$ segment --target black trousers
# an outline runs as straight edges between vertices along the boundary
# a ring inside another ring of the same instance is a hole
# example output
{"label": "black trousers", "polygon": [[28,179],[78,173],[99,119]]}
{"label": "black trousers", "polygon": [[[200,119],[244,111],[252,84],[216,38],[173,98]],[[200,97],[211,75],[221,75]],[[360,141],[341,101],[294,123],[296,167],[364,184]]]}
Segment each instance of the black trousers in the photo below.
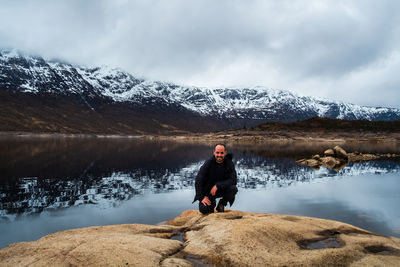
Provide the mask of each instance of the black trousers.
{"label": "black trousers", "polygon": [[201,201],[203,200],[199,200],[199,211],[204,214],[213,213],[216,206],[216,199],[219,198],[223,198],[219,201],[225,206],[226,206],[228,202],[232,205],[235,198],[235,196],[238,191],[237,186],[233,185],[224,190],[220,189],[218,189],[215,196],[208,195],[209,198],[211,202],[211,205],[209,206],[204,205]]}

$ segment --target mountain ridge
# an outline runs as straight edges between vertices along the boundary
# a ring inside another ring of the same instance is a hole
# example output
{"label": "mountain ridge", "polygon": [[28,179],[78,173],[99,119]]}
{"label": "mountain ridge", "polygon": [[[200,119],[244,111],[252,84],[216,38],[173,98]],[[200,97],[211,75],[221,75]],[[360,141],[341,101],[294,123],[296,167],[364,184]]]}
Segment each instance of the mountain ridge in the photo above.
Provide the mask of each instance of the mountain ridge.
{"label": "mountain ridge", "polygon": [[[17,94],[46,97],[62,96],[80,99],[81,108],[85,107],[96,113],[99,105],[120,106],[126,107],[122,112],[130,113],[131,109],[140,110],[149,109],[149,113],[160,113],[160,126],[166,118],[161,114],[188,114],[187,120],[192,117],[200,123],[205,120],[209,121],[208,127],[182,127],[186,122],[179,123],[170,127],[178,129],[201,131],[253,126],[263,122],[274,121],[280,121],[287,122],[304,120],[315,116],[351,120],[369,120],[373,121],[396,120],[400,119],[400,109],[381,107],[368,107],[311,97],[297,95],[289,91],[268,88],[259,86],[247,88],[212,88],[189,86],[182,86],[166,82],[153,81],[137,78],[121,69],[106,67],[86,68],[55,60],[45,60],[41,57],[24,54],[15,50],[0,50],[0,91],[8,95]],[[150,115],[139,111],[141,117]],[[117,113],[113,119],[118,118]]]}

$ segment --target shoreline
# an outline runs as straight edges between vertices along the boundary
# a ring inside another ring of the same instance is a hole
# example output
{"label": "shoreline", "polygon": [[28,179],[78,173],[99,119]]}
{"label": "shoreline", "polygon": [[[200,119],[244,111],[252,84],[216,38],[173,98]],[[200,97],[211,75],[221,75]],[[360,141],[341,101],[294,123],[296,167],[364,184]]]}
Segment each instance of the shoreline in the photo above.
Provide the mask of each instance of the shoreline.
{"label": "shoreline", "polygon": [[281,132],[255,133],[249,132],[242,133],[230,132],[200,133],[174,134],[112,134],[90,133],[58,133],[40,132],[2,131],[0,134],[0,139],[11,138],[36,138],[40,139],[53,138],[87,138],[110,139],[126,139],[143,140],[187,142],[208,143],[218,142],[251,144],[277,142],[309,142],[322,143],[326,142],[338,144],[348,142],[369,142],[384,143],[389,142],[400,143],[400,133],[368,133],[346,132],[329,132],[325,133],[303,132],[297,132],[293,131]]}

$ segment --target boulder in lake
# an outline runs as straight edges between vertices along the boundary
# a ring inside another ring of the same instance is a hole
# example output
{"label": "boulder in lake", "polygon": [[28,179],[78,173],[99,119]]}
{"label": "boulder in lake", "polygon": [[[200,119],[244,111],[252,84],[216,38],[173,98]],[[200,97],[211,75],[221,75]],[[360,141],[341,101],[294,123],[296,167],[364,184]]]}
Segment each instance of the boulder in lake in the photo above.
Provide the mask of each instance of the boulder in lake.
{"label": "boulder in lake", "polygon": [[312,158],[312,159],[316,160],[320,160],[320,158],[321,158],[319,154],[315,154],[317,155],[313,155]]}
{"label": "boulder in lake", "polygon": [[305,166],[306,165],[312,167],[318,167],[320,166],[320,162],[317,160],[313,159],[310,159],[306,160]]}
{"label": "boulder in lake", "polygon": [[358,152],[351,153],[347,153],[344,149],[339,146],[336,146],[332,149],[328,149],[324,151],[324,155],[322,158],[318,155],[313,155],[311,159],[302,159],[297,161],[297,163],[317,169],[321,166],[334,169],[335,171],[339,171],[345,167],[348,162],[359,162],[380,159],[387,159],[400,158],[399,154],[388,153],[382,154],[365,154]]}
{"label": "boulder in lake", "polygon": [[300,159],[302,160],[298,160],[297,163],[302,164],[302,165],[311,167],[315,169],[319,169],[320,165],[321,167],[321,162],[319,160],[313,159]]}
{"label": "boulder in lake", "polygon": [[324,151],[324,155],[327,156],[334,156],[335,154],[334,150],[332,149],[328,149]]}
{"label": "boulder in lake", "polygon": [[335,158],[330,156],[326,156],[326,157],[321,158],[321,165],[322,165],[328,168],[333,168],[337,165],[341,165],[340,160],[339,160]]}
{"label": "boulder in lake", "polygon": [[335,157],[346,160],[347,161],[348,159],[348,157],[347,153],[344,149],[339,146],[335,146],[333,149],[335,156]]}

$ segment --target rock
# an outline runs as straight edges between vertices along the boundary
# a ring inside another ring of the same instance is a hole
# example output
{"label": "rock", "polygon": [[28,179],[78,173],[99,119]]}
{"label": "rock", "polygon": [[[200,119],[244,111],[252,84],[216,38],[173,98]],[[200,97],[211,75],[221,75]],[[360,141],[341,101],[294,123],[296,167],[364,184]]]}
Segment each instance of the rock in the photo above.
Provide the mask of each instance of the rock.
{"label": "rock", "polygon": [[307,166],[309,166],[315,168],[319,168],[320,164],[321,165],[319,161],[314,159],[301,159],[303,160],[298,160],[297,163]]}
{"label": "rock", "polygon": [[48,235],[34,242],[23,242],[10,245],[0,251],[0,258],[1,266],[71,266],[159,266],[161,261],[168,255],[179,252],[183,247],[183,243],[176,240],[167,239],[177,227],[165,226],[157,226],[133,224],[134,225],[122,225],[82,228],[60,232]]}
{"label": "rock", "polygon": [[161,267],[165,266],[166,267],[170,266],[169,267],[175,266],[178,267],[193,267],[194,265],[187,261],[187,260],[179,258],[168,258],[164,260],[163,260],[160,265]]}
{"label": "rock", "polygon": [[340,161],[338,159],[328,156],[326,157],[321,158],[322,165],[328,168],[332,168],[336,166],[336,165],[340,165]]}
{"label": "rock", "polygon": [[372,154],[355,154],[352,153],[348,154],[349,158],[348,160],[353,162],[357,162],[373,160],[381,158],[380,157],[380,156]]}
{"label": "rock", "polygon": [[[300,164],[301,164],[306,163],[307,159],[302,159],[295,161]],[[304,165],[305,165],[306,164],[304,164]]]}
{"label": "rock", "polygon": [[335,146],[333,149],[334,152],[336,157],[343,159],[348,160],[348,156],[345,150],[339,146]]}
{"label": "rock", "polygon": [[327,156],[334,156],[335,154],[333,150],[334,149],[328,149],[324,151],[324,155]]}
{"label": "rock", "polygon": [[297,163],[307,166],[314,167],[312,168],[318,169],[321,165],[328,168],[334,168],[335,171],[339,171],[345,167],[348,162],[358,162],[374,160],[382,158],[387,158],[400,157],[400,155],[387,153],[385,154],[363,154],[359,152],[355,151],[354,153],[348,153],[343,149],[339,146],[335,146],[333,149],[327,149],[324,153],[325,157],[321,157],[317,154],[312,156],[312,159],[302,159],[297,161]]}
{"label": "rock", "polygon": [[[397,266],[400,259],[400,238],[380,236],[350,225],[333,221],[299,216],[277,215],[236,211],[230,211],[223,213],[216,213],[204,216],[196,211],[183,212],[182,215],[167,223],[174,225],[188,227],[185,235],[186,241],[183,251],[187,255],[191,255],[204,263],[214,266],[346,266],[350,265],[367,266]],[[319,240],[329,239],[334,240],[338,248],[306,249]],[[379,251],[387,250],[389,255],[379,255]],[[375,253],[370,252],[376,247]]]}
{"label": "rock", "polygon": [[[207,264],[214,266],[344,266],[352,265],[359,266],[393,266],[398,265],[400,258],[400,239],[378,235],[344,223],[328,220],[298,216],[276,215],[229,210],[223,213],[214,213],[207,216],[193,210],[188,210],[161,226],[141,225],[140,224],[93,227],[64,231],[46,236],[34,242],[22,242],[8,246],[0,251],[0,263],[5,266],[19,266],[23,265],[38,266],[64,266],[68,265],[91,266],[192,266],[191,262],[198,265]],[[337,248],[310,249],[315,242],[327,239]],[[168,239],[177,231],[185,231],[184,237],[185,243]],[[388,254],[378,254],[381,250]]]}
{"label": "rock", "polygon": [[306,161],[307,166],[314,167],[320,166],[320,164],[318,160],[312,159],[310,159]]}
{"label": "rock", "polygon": [[317,160],[321,159],[320,158],[320,155],[316,154],[317,155],[313,155],[312,158],[312,159]]}
{"label": "rock", "polygon": [[344,168],[347,164],[347,162],[340,162],[339,164],[334,166],[333,169],[337,172],[338,172]]}

